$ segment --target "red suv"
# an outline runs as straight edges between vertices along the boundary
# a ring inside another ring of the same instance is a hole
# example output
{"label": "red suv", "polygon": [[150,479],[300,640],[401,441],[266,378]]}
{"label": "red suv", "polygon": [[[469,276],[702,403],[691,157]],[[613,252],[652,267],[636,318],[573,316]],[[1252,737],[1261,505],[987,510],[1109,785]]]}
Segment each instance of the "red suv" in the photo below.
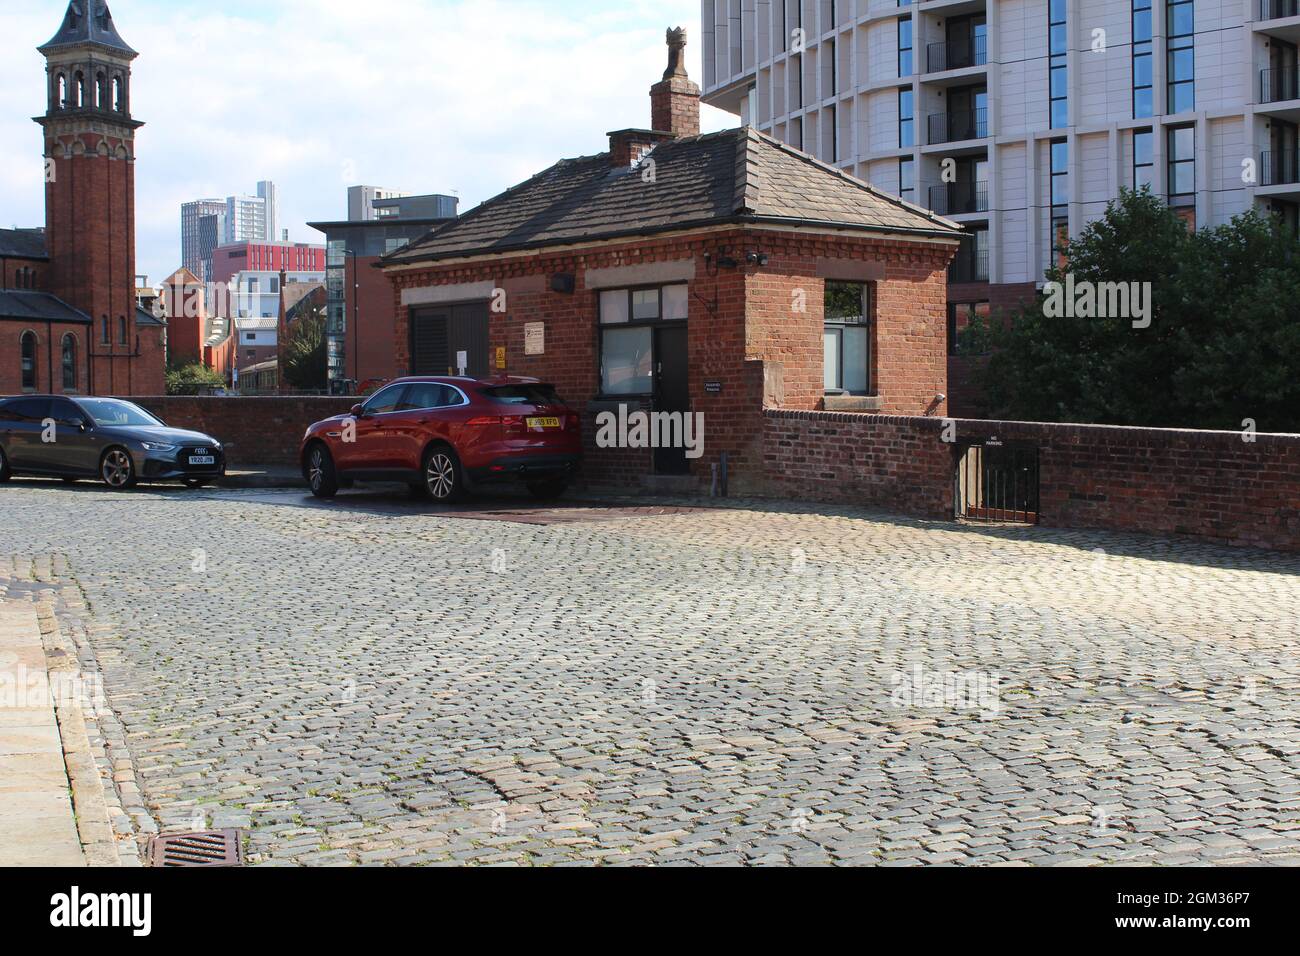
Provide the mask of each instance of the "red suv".
{"label": "red suv", "polygon": [[302,471],[316,497],[329,498],[354,480],[399,481],[409,484],[414,492],[440,502],[452,501],[483,483],[519,479],[539,498],[555,498],[563,493],[582,458],[580,417],[558,397],[553,386],[532,379],[505,377],[484,380],[456,377],[399,378],[344,415],[318,422],[308,429],[301,446]]}

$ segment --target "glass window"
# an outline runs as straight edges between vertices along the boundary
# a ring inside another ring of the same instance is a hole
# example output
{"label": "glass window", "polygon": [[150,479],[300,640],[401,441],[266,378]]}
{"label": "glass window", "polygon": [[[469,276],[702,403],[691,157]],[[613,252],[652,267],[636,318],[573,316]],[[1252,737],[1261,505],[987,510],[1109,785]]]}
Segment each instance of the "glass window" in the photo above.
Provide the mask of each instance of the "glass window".
{"label": "glass window", "polygon": [[36,351],[37,341],[35,333],[28,331],[21,336],[20,346],[21,358],[21,388],[28,390],[35,390],[37,386],[36,369]]}
{"label": "glass window", "polygon": [[632,319],[637,320],[651,320],[659,318],[660,314],[659,307],[659,289],[650,289],[648,290],[636,290],[632,292]]}
{"label": "glass window", "polygon": [[364,406],[364,411],[367,415],[388,413],[395,411],[407,387],[404,383],[385,388],[374,395]]}
{"label": "glass window", "polygon": [[629,303],[628,294],[625,289],[601,292],[599,302],[600,320],[602,324],[612,324],[625,323],[629,321]]}
{"label": "glass window", "polygon": [[69,391],[77,389],[76,342],[75,337],[71,334],[66,334],[62,340],[61,356],[62,374],[62,383],[64,391]]}
{"label": "glass window", "polygon": [[898,77],[910,77],[914,71],[913,20],[909,17],[903,17],[898,22]]}
{"label": "glass window", "polygon": [[127,323],[125,317],[119,317],[118,323],[119,331],[118,336],[119,344],[125,345],[128,344],[128,336]]}
{"label": "glass window", "polygon": [[1193,127],[1187,126],[1168,129],[1168,189],[1170,201],[1177,204],[1193,204],[1196,189],[1195,174],[1195,131]]}
{"label": "glass window", "polygon": [[662,290],[662,304],[663,318],[667,320],[683,320],[688,318],[689,308],[689,290],[687,285],[666,286]]}
{"label": "glass window", "polygon": [[444,408],[462,405],[464,401],[458,391],[446,385],[435,383],[416,383],[411,385],[396,407],[397,411]]}
{"label": "glass window", "polygon": [[898,97],[899,115],[899,148],[905,148],[915,146],[914,123],[913,90],[909,88],[899,89]]}
{"label": "glass window", "polygon": [[1134,162],[1133,183],[1134,189],[1140,189],[1144,186],[1154,186],[1154,135],[1151,129],[1135,130],[1133,136],[1133,150]]}
{"label": "glass window", "polygon": [[610,328],[602,331],[601,391],[604,395],[647,395],[653,392],[652,361],[652,329],[648,326],[628,328]]}
{"label": "glass window", "polygon": [[915,160],[910,158],[900,158],[899,163],[899,196],[908,202],[915,202]]}
{"label": "glass window", "polygon": [[827,391],[839,391],[866,396],[870,391],[870,349],[872,290],[869,284],[827,281],[825,289],[824,322],[824,385]]}
{"label": "glass window", "polygon": [[1049,119],[1051,128],[1063,128],[1069,125],[1068,106],[1068,38],[1066,0],[1050,0],[1048,12],[1049,18]]}
{"label": "glass window", "polygon": [[140,407],[132,403],[110,399],[84,399],[80,399],[81,406],[99,426],[159,426],[162,422]]}
{"label": "glass window", "polygon": [[1151,8],[1152,0],[1134,0],[1132,11],[1132,33],[1134,33],[1134,50],[1132,54],[1134,73],[1134,119],[1153,115],[1156,108],[1152,94],[1152,23]]}
{"label": "glass window", "polygon": [[1167,28],[1167,112],[1173,114],[1190,111],[1195,108],[1194,84],[1194,23],[1193,0],[1170,0],[1166,6]]}

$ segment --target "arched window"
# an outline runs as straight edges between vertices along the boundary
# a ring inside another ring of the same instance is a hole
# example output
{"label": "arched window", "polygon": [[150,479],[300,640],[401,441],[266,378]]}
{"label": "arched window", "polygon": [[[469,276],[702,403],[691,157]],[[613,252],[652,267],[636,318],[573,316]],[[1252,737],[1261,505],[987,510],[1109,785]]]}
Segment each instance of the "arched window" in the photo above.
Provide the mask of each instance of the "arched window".
{"label": "arched window", "polygon": [[63,336],[61,352],[63,390],[67,392],[77,390],[76,339],[73,334],[69,333]]}
{"label": "arched window", "polygon": [[76,73],[75,88],[75,106],[80,109],[86,105],[86,82],[84,73],[79,71]]}
{"label": "arched window", "polygon": [[103,315],[101,322],[101,340],[103,344],[107,345],[111,343],[111,336],[110,321],[107,315]]}
{"label": "arched window", "polygon": [[61,110],[67,108],[67,96],[68,92],[67,87],[67,79],[65,75],[60,73],[57,78],[57,92],[56,107]]}
{"label": "arched window", "polygon": [[126,318],[124,317],[119,317],[118,322],[118,339],[120,345],[128,345],[128,334]]}
{"label": "arched window", "polygon": [[113,95],[114,111],[119,112],[125,112],[126,108],[125,97],[125,89],[122,77],[120,75],[113,78]]}
{"label": "arched window", "polygon": [[96,78],[95,95],[95,109],[106,109],[108,96],[107,78],[104,73],[99,73]]}
{"label": "arched window", "polygon": [[35,391],[37,387],[37,364],[36,360],[37,340],[35,333],[31,331],[27,331],[22,334],[20,342],[21,362],[21,388],[26,391]]}

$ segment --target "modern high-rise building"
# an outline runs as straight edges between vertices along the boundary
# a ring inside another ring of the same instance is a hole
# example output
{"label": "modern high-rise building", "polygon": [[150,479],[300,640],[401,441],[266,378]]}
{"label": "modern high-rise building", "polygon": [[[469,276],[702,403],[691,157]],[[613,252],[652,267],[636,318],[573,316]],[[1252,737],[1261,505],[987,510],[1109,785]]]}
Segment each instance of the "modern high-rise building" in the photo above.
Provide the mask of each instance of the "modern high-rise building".
{"label": "modern high-rise building", "polygon": [[182,267],[200,279],[206,279],[205,268],[210,268],[212,246],[205,251],[204,232],[204,221],[208,220],[207,226],[209,239],[213,238],[211,231],[214,227],[214,219],[219,220],[216,226],[219,230],[215,237],[217,246],[224,241],[224,221],[226,206],[225,200],[205,199],[181,204],[181,221]]}
{"label": "modern high-rise building", "polygon": [[407,193],[383,187],[358,185],[347,188],[347,201],[348,207],[347,220],[352,222],[371,221],[377,218],[373,205],[376,200],[397,199],[405,197]]}
{"label": "modern high-rise building", "polygon": [[1016,303],[1037,286],[1066,236],[1076,236],[1126,187],[1147,185],[1197,227],[1217,225],[1254,206],[1277,212],[1295,224],[1300,208],[1300,73],[1297,66],[1300,21],[1298,0],[928,0],[703,0],[705,101],[874,185],[964,224],[971,234],[950,270],[950,329],[955,331],[972,311]]}
{"label": "modern high-rise building", "polygon": [[264,205],[265,225],[266,234],[263,238],[268,241],[274,241],[279,237],[278,198],[277,188],[272,181],[259,181],[256,188],[258,197],[262,200]]}
{"label": "modern high-rise building", "polygon": [[247,242],[272,242],[278,240],[278,194],[276,185],[269,180],[257,183],[257,196],[230,196],[225,199],[204,199],[182,204],[182,266],[204,281],[212,281],[212,253],[220,245]]}

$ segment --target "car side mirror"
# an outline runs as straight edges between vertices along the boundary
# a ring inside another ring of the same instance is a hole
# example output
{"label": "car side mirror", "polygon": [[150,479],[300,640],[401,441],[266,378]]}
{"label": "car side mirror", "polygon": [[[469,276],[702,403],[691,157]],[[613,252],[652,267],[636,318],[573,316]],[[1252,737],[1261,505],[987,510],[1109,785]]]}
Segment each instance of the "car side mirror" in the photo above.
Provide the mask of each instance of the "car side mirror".
{"label": "car side mirror", "polygon": [[356,418],[360,418],[364,416],[364,408],[362,404],[357,404],[352,407],[350,414]]}

